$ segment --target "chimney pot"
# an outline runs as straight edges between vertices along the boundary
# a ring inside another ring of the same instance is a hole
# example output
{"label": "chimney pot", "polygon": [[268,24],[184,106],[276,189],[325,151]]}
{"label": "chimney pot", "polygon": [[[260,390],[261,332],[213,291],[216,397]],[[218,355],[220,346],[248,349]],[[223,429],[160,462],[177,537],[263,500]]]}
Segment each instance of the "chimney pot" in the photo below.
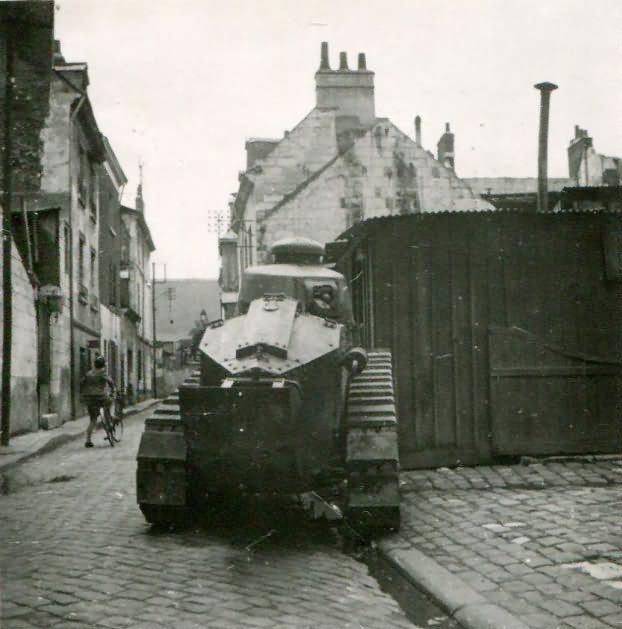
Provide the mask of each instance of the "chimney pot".
{"label": "chimney pot", "polygon": [[450,132],[450,124],[448,121],[445,126],[445,132],[448,133]]}
{"label": "chimney pot", "polygon": [[321,58],[320,71],[330,70],[328,45],[328,42],[321,42]]}
{"label": "chimney pot", "polygon": [[339,70],[348,70],[347,56],[347,52],[340,52],[340,61]]}
{"label": "chimney pot", "polygon": [[365,53],[359,53],[358,56],[358,70],[361,71],[365,71],[366,69],[366,60]]}
{"label": "chimney pot", "polygon": [[421,146],[421,118],[418,114],[415,118],[415,137],[417,146]]}

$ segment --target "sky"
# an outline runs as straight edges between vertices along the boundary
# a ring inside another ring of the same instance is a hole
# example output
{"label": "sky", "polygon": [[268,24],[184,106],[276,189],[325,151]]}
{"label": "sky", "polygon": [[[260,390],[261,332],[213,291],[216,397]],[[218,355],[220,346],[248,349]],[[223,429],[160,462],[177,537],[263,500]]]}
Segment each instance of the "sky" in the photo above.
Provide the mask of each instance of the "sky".
{"label": "sky", "polygon": [[250,137],[281,137],[315,106],[314,75],[319,66],[321,41],[329,42],[331,67],[337,68],[339,51],[347,51],[350,67],[355,67],[357,52],[366,52],[367,68],[375,72],[376,115],[390,118],[401,130],[414,137],[414,116],[421,115],[423,146],[434,153],[445,123],[450,121],[456,144],[456,173],[461,177],[536,176],[539,96],[533,84],[549,80],[560,87],[552,94],[549,143],[549,177],[567,177],[567,147],[577,124],[589,131],[598,152],[622,157],[622,76],[618,66],[622,53],[622,1],[614,0],[403,0],[56,0],[55,34],[67,62],[87,62],[89,70],[89,93],[101,132],[107,136],[128,178],[124,203],[133,204],[142,161],[147,220],[156,245],[157,276],[173,278],[214,278],[218,276],[217,226],[214,216],[227,211],[230,194],[238,189],[238,173],[245,169],[245,140]]}

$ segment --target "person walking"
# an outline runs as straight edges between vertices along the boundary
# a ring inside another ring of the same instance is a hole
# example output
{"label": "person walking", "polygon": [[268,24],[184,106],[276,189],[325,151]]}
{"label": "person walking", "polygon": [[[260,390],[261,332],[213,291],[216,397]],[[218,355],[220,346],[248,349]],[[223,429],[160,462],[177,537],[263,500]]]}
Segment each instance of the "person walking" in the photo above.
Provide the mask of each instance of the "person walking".
{"label": "person walking", "polygon": [[100,355],[95,358],[94,364],[94,368],[88,371],[81,382],[81,398],[83,402],[87,407],[90,420],[86,433],[85,447],[89,448],[93,446],[91,438],[96,425],[100,410],[103,406],[104,412],[109,420],[112,421],[110,410],[113,399],[113,395],[116,389],[114,382],[107,374],[105,357]]}

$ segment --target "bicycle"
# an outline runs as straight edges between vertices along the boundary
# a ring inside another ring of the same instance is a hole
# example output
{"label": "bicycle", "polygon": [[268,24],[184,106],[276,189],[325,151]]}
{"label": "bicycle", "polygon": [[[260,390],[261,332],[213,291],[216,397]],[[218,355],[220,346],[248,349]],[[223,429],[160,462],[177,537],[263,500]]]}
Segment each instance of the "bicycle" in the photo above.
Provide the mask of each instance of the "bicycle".
{"label": "bicycle", "polygon": [[110,407],[101,406],[100,411],[100,420],[110,446],[114,447],[115,443],[120,443],[122,439],[124,427],[123,422],[123,404],[119,393],[113,398],[114,415],[110,413]]}

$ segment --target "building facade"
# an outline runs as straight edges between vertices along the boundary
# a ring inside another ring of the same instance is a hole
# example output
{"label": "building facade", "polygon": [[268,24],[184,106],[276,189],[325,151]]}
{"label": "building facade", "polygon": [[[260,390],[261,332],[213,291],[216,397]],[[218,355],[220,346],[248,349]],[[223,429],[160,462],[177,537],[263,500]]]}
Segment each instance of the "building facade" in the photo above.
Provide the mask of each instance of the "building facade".
{"label": "building facade", "polygon": [[[326,243],[352,225],[362,220],[377,216],[447,210],[482,210],[493,208],[457,176],[454,170],[454,136],[448,125],[439,142],[436,157],[421,146],[421,120],[417,119],[414,140],[388,119],[375,116],[374,73],[367,69],[365,55],[359,53],[357,69],[349,70],[345,52],[340,54],[340,64],[337,70],[330,69],[327,44],[323,42],[320,67],[315,76],[316,90],[316,106],[298,125],[279,139],[251,139],[246,142],[247,168],[240,176],[240,185],[232,207],[232,228],[237,234],[237,258],[240,271],[250,265],[267,261],[270,246],[279,239],[291,236],[305,236]],[[232,277],[229,260],[223,259],[223,277]]]}
{"label": "building facade", "polygon": [[123,314],[121,332],[123,339],[123,346],[120,359],[121,363],[121,384],[125,390],[128,403],[135,402],[149,395],[153,389],[153,375],[154,343],[152,305],[152,292],[150,257],[155,248],[144,214],[144,204],[142,194],[142,185],[140,183],[136,199],[136,208],[121,207],[122,234],[121,241],[120,276],[120,303]]}
{"label": "building facade", "polygon": [[[10,434],[53,427],[87,413],[80,399],[80,381],[99,353],[107,357],[110,373],[131,402],[151,393],[152,327],[149,267],[154,244],[143,214],[142,194],[139,189],[140,209],[122,208],[121,198],[127,179],[108,141],[100,131],[88,96],[89,77],[86,63],[68,63],[61,54],[59,42],[53,42],[53,4],[42,2],[50,10],[50,42],[25,38],[27,51],[19,65],[16,98],[28,104],[15,109],[29,115],[13,127],[12,140],[20,157],[14,161],[11,214],[14,245],[11,257],[13,318],[8,324],[12,331],[12,401]],[[47,62],[36,46],[45,49],[48,42]],[[40,16],[34,16],[36,28],[41,33]],[[27,10],[35,3],[23,3]]]}

